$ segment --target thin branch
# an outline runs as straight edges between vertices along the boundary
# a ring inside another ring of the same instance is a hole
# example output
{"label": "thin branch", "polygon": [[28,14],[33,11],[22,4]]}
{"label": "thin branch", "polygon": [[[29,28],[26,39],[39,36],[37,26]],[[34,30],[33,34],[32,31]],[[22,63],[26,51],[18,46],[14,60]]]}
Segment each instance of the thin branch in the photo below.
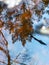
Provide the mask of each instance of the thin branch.
{"label": "thin branch", "polygon": [[11,65],[10,60],[10,55],[8,53],[8,65]]}
{"label": "thin branch", "polygon": [[39,40],[33,36],[30,36],[33,38],[41,44],[46,45],[48,44],[45,43],[41,40]]}
{"label": "thin branch", "polygon": [[2,39],[5,45],[6,45],[7,47],[8,43],[3,34],[0,29],[0,35],[2,35]]}
{"label": "thin branch", "polygon": [[16,60],[21,54],[20,52],[16,57]]}
{"label": "thin branch", "polygon": [[15,63],[23,65],[27,65],[25,63],[14,60],[13,59],[11,63],[15,62]]}
{"label": "thin branch", "polygon": [[6,52],[7,54],[6,50],[5,50],[1,47],[0,46],[0,50],[4,52],[6,55],[7,57],[7,55]]}
{"label": "thin branch", "polygon": [[[0,47],[0,50],[2,50],[6,55],[8,59],[8,65],[10,65],[10,55],[9,54],[8,48],[7,51],[5,50],[2,47]],[[2,40],[2,42],[4,43],[7,48],[8,43],[7,40],[5,38],[2,32],[1,32],[1,30],[0,30],[0,34],[2,36],[2,39],[1,40]],[[3,40],[2,39],[3,39]]]}

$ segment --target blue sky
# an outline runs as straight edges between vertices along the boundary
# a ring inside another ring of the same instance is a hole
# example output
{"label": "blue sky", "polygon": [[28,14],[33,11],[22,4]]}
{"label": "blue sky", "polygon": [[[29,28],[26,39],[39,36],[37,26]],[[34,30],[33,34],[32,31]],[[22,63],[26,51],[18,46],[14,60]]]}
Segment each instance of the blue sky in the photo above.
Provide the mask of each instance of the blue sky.
{"label": "blue sky", "polygon": [[31,59],[29,63],[33,65],[33,62],[31,61],[34,61],[34,65],[37,65],[35,64],[40,65],[49,65],[49,36],[46,36],[38,34],[34,34],[35,37],[41,40],[47,44],[47,46],[42,45],[33,39],[32,38],[32,42],[28,42],[27,40],[27,42],[25,46],[26,47],[23,47],[20,41],[15,42],[15,44],[12,44],[11,37],[7,32],[3,31],[4,32],[6,32],[4,34],[6,38],[7,39],[9,44],[8,46],[10,53],[12,59],[13,57],[13,59],[20,53],[24,54],[25,53],[24,49],[27,49],[29,51],[25,52],[30,55]]}

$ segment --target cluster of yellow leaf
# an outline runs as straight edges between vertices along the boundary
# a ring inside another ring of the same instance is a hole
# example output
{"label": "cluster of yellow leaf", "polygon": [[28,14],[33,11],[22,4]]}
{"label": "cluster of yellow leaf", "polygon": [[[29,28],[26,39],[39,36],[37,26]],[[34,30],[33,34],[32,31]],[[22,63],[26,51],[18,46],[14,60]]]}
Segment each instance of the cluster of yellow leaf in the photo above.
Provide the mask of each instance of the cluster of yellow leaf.
{"label": "cluster of yellow leaf", "polygon": [[[2,22],[0,19],[0,30],[4,25],[5,27],[5,28],[9,30],[13,37],[12,38],[13,43],[14,42],[17,40],[21,39],[20,40],[22,41],[22,45],[25,45],[26,41],[26,40],[30,40],[31,36],[32,35],[34,31],[31,19],[32,15],[32,10],[29,8],[27,8],[25,3],[23,3],[21,7],[20,5],[20,13],[19,10],[14,8],[13,10],[8,10],[8,8],[6,6],[5,9],[7,8],[8,11],[6,13],[8,20],[7,22]],[[41,12],[42,8],[40,9],[37,8],[39,6],[37,5],[38,3],[41,4],[39,3],[41,0],[33,0],[34,2],[37,6],[37,7],[35,5],[34,9],[35,7],[35,13],[36,13],[40,16],[42,14],[42,10]],[[45,4],[47,3],[48,5],[49,1],[49,0],[42,0]],[[1,13],[4,7],[3,6],[5,5],[1,6],[0,7],[0,11]],[[14,22],[11,20],[15,19],[15,21]],[[38,40],[34,38],[34,39],[38,41]],[[40,43],[42,42],[40,41],[39,41]],[[6,16],[5,15],[5,17],[6,17]],[[4,20],[4,19],[3,18],[3,20]],[[13,40],[14,40],[14,41],[13,41]]]}
{"label": "cluster of yellow leaf", "polygon": [[[20,20],[22,25],[18,30],[18,34],[20,35],[21,39],[24,39],[22,41],[24,46],[26,39],[27,41],[28,36],[30,35],[33,30],[33,29],[31,22],[31,18],[30,20],[31,16],[31,12],[28,10],[20,16]],[[24,40],[25,40],[25,41],[24,42]]]}
{"label": "cluster of yellow leaf", "polygon": [[[15,37],[18,38],[19,35],[22,41],[23,45],[25,45],[25,42],[30,34],[34,31],[32,26],[31,19],[32,14],[31,14],[30,10],[26,10],[26,12],[25,12],[19,16],[18,17],[18,18],[20,22],[21,23],[17,23],[13,24],[13,23],[9,21],[8,24],[10,28],[10,32],[13,33],[15,33]],[[19,25],[22,24],[21,26]],[[17,29],[16,31],[14,30]]]}
{"label": "cluster of yellow leaf", "polygon": [[[19,35],[24,46],[26,41],[27,40],[29,35],[34,31],[32,25],[31,21],[32,23],[31,18],[32,15],[30,9],[27,10],[25,7],[25,3],[23,3],[21,7],[21,10],[23,10],[23,13],[17,16],[15,16],[16,18],[16,20],[14,24],[11,20],[11,19],[9,19],[11,17],[14,13],[15,15],[15,11],[11,11],[13,12],[9,11],[8,10],[7,15],[8,19],[10,20],[8,20],[5,24],[5,21],[4,24],[1,20],[0,23],[0,28],[4,27],[2,26],[5,25],[5,28],[8,29],[9,29],[10,33],[14,34],[12,33],[16,34],[14,35],[16,39],[17,38],[18,38]],[[17,23],[17,18],[20,22],[21,23]],[[1,9],[2,9],[2,8],[1,7]]]}

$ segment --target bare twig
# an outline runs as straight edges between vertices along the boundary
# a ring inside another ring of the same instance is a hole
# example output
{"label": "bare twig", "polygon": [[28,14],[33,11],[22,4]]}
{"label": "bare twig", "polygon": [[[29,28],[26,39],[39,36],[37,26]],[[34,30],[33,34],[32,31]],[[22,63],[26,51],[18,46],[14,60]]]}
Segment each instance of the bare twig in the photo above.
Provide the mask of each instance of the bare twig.
{"label": "bare twig", "polygon": [[[4,52],[6,55],[8,59],[8,65],[10,65],[10,57],[8,49],[6,51],[4,48],[0,47],[0,50]],[[0,30],[0,34],[2,38],[1,41],[2,39],[2,41],[5,45],[7,48],[8,43],[4,36],[2,32]]]}
{"label": "bare twig", "polygon": [[47,44],[40,40],[39,40],[33,36],[30,36],[33,38],[41,44],[46,45],[47,45]]}

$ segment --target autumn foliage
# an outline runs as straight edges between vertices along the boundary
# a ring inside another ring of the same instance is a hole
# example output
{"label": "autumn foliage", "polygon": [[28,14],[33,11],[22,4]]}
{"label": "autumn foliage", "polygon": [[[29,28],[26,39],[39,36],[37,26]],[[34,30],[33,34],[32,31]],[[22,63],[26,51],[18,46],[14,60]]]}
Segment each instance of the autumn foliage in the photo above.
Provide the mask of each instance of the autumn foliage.
{"label": "autumn foliage", "polygon": [[[25,9],[25,5],[24,4],[21,8],[23,11],[23,13],[19,15],[16,15],[15,19],[16,17],[16,20],[14,24],[11,20],[12,17],[11,16],[16,13],[14,12],[16,11],[12,12],[7,12],[7,16],[9,19],[5,24],[5,22],[1,20],[0,23],[0,27],[1,29],[4,25],[5,27],[5,29],[9,29],[9,30],[12,35],[13,42],[15,42],[15,40],[20,38],[20,40],[21,40],[23,45],[25,45],[27,38],[28,40],[29,34],[30,36],[33,31],[32,23],[31,18],[32,15],[30,10]],[[3,8],[2,6],[1,10]],[[17,20],[18,20],[18,21],[17,22]],[[14,37],[14,38],[13,39],[13,37]]]}
{"label": "autumn foliage", "polygon": [[[44,8],[48,6],[49,2],[49,0],[31,0],[33,3],[28,4],[27,0],[26,1],[26,2],[25,4],[25,0],[24,1],[23,3],[19,5],[14,7],[15,8],[10,9],[6,6],[8,5],[4,3],[5,2],[0,1],[0,51],[4,51],[2,52],[5,53],[6,57],[8,60],[7,61],[8,63],[7,64],[4,62],[0,61],[0,63],[6,64],[7,65],[11,65],[10,60],[13,62],[10,57],[8,49],[7,45],[8,47],[8,43],[3,34],[5,32],[2,32],[2,29],[7,30],[9,31],[9,35],[10,33],[12,37],[12,41],[14,44],[17,40],[21,41],[23,46],[25,46],[26,42],[26,41],[30,41],[30,43],[33,37],[34,39],[34,40],[38,41],[40,44],[47,45],[47,44],[43,42],[40,40],[39,40],[33,36],[34,32],[36,33],[36,31],[35,31],[33,26],[34,22],[33,23],[34,17],[33,15],[37,16],[39,21],[42,17],[43,12],[44,14]],[[1,46],[4,45],[3,47]],[[6,46],[6,50],[5,48]],[[49,10],[48,11],[49,13]]]}
{"label": "autumn foliage", "polygon": [[[31,19],[32,17],[32,11],[34,11],[33,14],[34,12],[40,17],[41,16],[43,9],[43,7],[40,8],[42,9],[38,9],[38,6],[40,5],[36,4],[33,9],[30,9],[28,4],[28,8],[27,9],[26,5],[24,1],[22,5],[21,3],[20,12],[17,8],[11,11],[7,8],[7,4],[3,3],[5,2],[0,2],[0,31],[3,27],[5,30],[8,29],[10,34],[12,34],[12,38],[13,44],[16,40],[20,40],[21,41],[23,46],[25,45],[26,41],[26,40],[30,40],[33,38],[31,38],[34,32],[33,25],[33,23]],[[47,0],[42,0],[41,4],[42,2],[43,4],[47,3],[48,5],[49,1],[49,0],[45,1]],[[38,3],[40,2],[39,0]],[[36,1],[37,0],[35,0],[35,1]]]}

